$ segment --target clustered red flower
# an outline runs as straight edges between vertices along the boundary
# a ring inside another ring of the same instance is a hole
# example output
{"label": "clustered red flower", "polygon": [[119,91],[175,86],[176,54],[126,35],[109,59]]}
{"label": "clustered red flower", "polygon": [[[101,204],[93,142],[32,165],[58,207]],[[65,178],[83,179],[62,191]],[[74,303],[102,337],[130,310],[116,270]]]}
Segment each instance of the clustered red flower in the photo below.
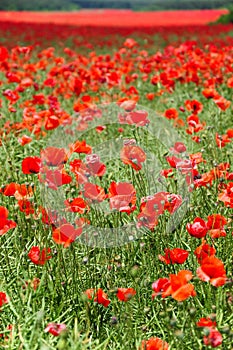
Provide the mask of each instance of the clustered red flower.
{"label": "clustered red flower", "polygon": [[[17,136],[18,147],[22,147],[24,154],[21,165],[21,176],[26,175],[27,182],[23,183],[10,182],[1,187],[0,194],[15,202],[20,214],[41,221],[50,228],[53,242],[67,249],[83,234],[85,225],[90,225],[89,215],[95,206],[106,202],[111,212],[120,216],[135,215],[137,227],[154,231],[162,214],[174,214],[184,201],[181,195],[164,191],[153,193],[146,197],[140,198],[135,184],[128,181],[110,181],[106,187],[102,179],[107,175],[108,167],[85,139],[77,139],[66,149],[52,146],[44,148],[40,154],[35,155],[28,153],[35,141],[41,139],[60,126],[72,125],[73,119],[72,114],[62,109],[61,98],[72,101],[73,109],[79,116],[76,131],[86,131],[90,121],[98,121],[103,113],[95,104],[103,99],[107,101],[112,99],[114,88],[120,92],[115,95],[120,111],[117,117],[120,125],[118,132],[121,137],[126,128],[135,128],[136,132],[141,128],[147,128],[151,122],[148,111],[137,108],[137,102],[141,97],[138,89],[134,84],[142,73],[142,81],[149,84],[144,97],[149,101],[171,94],[179,84],[191,83],[202,89],[202,102],[193,98],[185,99],[175,108],[163,107],[163,111],[158,114],[176,128],[183,128],[186,136],[192,140],[197,148],[202,144],[202,138],[208,130],[205,120],[205,102],[220,116],[226,111],[230,112],[233,103],[225,97],[225,90],[233,88],[232,65],[230,46],[223,49],[212,43],[209,47],[199,48],[195,41],[188,41],[175,47],[171,45],[163,51],[151,55],[146,51],[139,51],[139,45],[133,38],[126,38],[122,47],[113,57],[121,63],[117,66],[110,55],[102,56],[92,52],[87,58],[65,47],[64,54],[71,58],[72,62],[62,57],[56,57],[53,47],[38,52],[38,61],[35,65],[29,62],[34,50],[34,46],[16,47],[9,50],[1,45],[0,50],[0,63],[3,76],[3,86],[0,107],[6,102],[9,113],[16,113],[18,108],[22,108],[22,118],[18,121],[5,121],[0,136],[4,137]],[[229,162],[225,162],[209,166],[203,149],[187,155],[187,146],[181,142],[177,142],[170,149],[166,161],[170,168],[161,170],[161,177],[176,179],[176,170],[181,172],[185,177],[189,191],[210,188],[216,183],[218,187],[218,204],[233,209],[233,173]],[[207,282],[216,287],[223,287],[228,281],[224,262],[217,257],[218,250],[215,239],[221,239],[227,236],[227,231],[230,220],[221,214],[210,214],[206,219],[198,216],[186,226],[188,240],[200,239],[201,243],[193,252],[198,263],[196,274],[199,283]],[[193,272],[184,268],[179,271],[157,279],[152,285],[152,298],[171,298],[180,303],[197,295],[194,284],[190,283],[194,276]],[[34,200],[35,188],[34,184],[29,185],[28,180],[36,178],[46,187],[54,191],[64,188],[69,197],[64,200],[64,213],[75,215],[75,220],[70,222],[56,211],[37,206]],[[136,176],[141,174],[146,167],[148,161],[145,149],[139,145],[135,139],[125,139],[119,154],[121,165],[125,171],[132,171]],[[188,264],[191,251],[168,245],[158,257],[161,265]],[[206,330],[203,340],[205,346],[217,347],[222,344],[222,336],[215,321],[208,317],[199,319],[197,326]],[[38,243],[32,246],[27,254],[28,259],[35,265],[35,269],[41,268],[55,258],[51,248]],[[84,293],[89,306],[92,302],[106,308],[112,303],[107,293],[101,288],[89,288]],[[232,147],[233,129],[229,128],[214,132],[215,152]],[[4,204],[0,209],[0,236],[11,233],[18,223],[8,218],[13,218],[11,208],[7,209]],[[169,343],[155,336],[141,342],[139,350],[169,350]],[[135,288],[119,287],[115,292],[117,300],[121,303],[135,302],[137,294]],[[44,331],[57,336],[67,331],[67,326],[63,323],[51,322],[47,326]],[[41,280],[36,277],[25,282],[23,288],[31,287],[36,292]],[[8,304],[9,300],[5,292],[0,292],[0,313],[3,306]],[[95,128],[98,137],[106,132],[107,127],[99,122]],[[33,92],[28,100],[22,99],[24,91],[30,87]],[[36,80],[41,71],[46,74],[44,80],[39,84]],[[79,189],[73,196],[72,188]]]}

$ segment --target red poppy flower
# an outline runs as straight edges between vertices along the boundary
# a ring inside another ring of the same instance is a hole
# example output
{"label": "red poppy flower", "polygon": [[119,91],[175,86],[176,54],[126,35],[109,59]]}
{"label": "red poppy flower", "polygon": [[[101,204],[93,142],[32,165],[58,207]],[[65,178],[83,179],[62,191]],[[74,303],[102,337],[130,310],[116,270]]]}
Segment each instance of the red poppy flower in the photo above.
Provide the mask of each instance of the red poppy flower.
{"label": "red poppy flower", "polygon": [[53,115],[49,116],[48,116],[45,123],[45,130],[52,130],[56,128],[60,125],[59,118],[57,116]]}
{"label": "red poppy flower", "polygon": [[14,196],[14,195],[16,191],[19,186],[18,184],[14,183],[10,183],[6,185],[1,188],[0,187],[0,192],[5,196]]}
{"label": "red poppy flower", "polygon": [[41,151],[41,157],[43,164],[45,164],[52,167],[61,165],[67,162],[67,153],[64,148],[51,147],[47,147]]}
{"label": "red poppy flower", "polygon": [[35,264],[38,265],[43,265],[45,264],[47,260],[51,259],[52,257],[53,256],[49,255],[51,253],[51,249],[49,248],[44,248],[41,250],[39,246],[33,246],[30,250],[28,254],[29,259]]}
{"label": "red poppy flower", "polygon": [[165,113],[165,117],[168,119],[174,119],[178,118],[179,113],[178,112],[175,108],[169,108],[171,109],[167,109]]}
{"label": "red poppy flower", "polygon": [[215,137],[216,143],[219,148],[222,148],[226,146],[226,144],[231,142],[231,138],[229,138],[227,134],[225,135],[220,135],[217,133],[216,132]]}
{"label": "red poppy flower", "polygon": [[165,177],[166,178],[173,177],[174,173],[173,174],[173,169],[171,168],[167,169],[165,169],[160,172],[160,175]]}
{"label": "red poppy flower", "polygon": [[174,153],[181,153],[185,152],[187,148],[186,147],[184,144],[185,143],[179,142],[177,142],[173,145],[175,146],[169,149]]}
{"label": "red poppy flower", "polygon": [[7,219],[8,215],[8,211],[5,207],[1,206],[0,207],[0,236],[5,234],[6,233],[11,229],[16,227],[17,225],[14,221],[10,220]]}
{"label": "red poppy flower", "polygon": [[158,223],[158,219],[160,215],[164,213],[165,207],[165,205],[167,201],[167,197],[168,193],[166,192],[159,192],[152,196],[143,197],[141,200],[140,210],[140,214],[137,216],[138,222],[138,227],[144,226],[149,228],[151,230],[155,229],[154,228]]}
{"label": "red poppy flower", "polygon": [[6,294],[4,292],[0,292],[0,308],[5,304],[9,303],[8,302],[8,299]]}
{"label": "red poppy flower", "polygon": [[[228,129],[226,133],[229,138],[233,138],[233,129]],[[233,80],[233,79],[232,78],[232,80]]]}
{"label": "red poppy flower", "polygon": [[111,301],[108,298],[107,294],[100,288],[99,288],[96,293],[94,297],[94,302],[98,302],[96,303],[101,304],[105,307],[109,307],[107,306],[109,305]]}
{"label": "red poppy flower", "polygon": [[70,150],[73,154],[73,152],[78,153],[90,154],[92,151],[92,150],[91,146],[87,145],[85,140],[83,141],[81,141],[77,140],[74,144],[70,145]]}
{"label": "red poppy flower", "polygon": [[201,123],[198,116],[194,114],[192,114],[187,118],[188,128],[186,131],[187,133],[191,135],[200,131],[204,129],[205,123]]}
{"label": "red poppy flower", "polygon": [[185,106],[187,110],[192,112],[193,114],[197,114],[201,112],[203,108],[202,102],[201,104],[199,101],[195,100],[186,100],[185,102]]}
{"label": "red poppy flower", "polygon": [[53,322],[48,324],[44,331],[49,333],[55,336],[58,336],[63,332],[67,331],[67,328],[65,324],[63,324],[53,323]]}
{"label": "red poppy flower", "polygon": [[103,132],[106,128],[106,126],[102,126],[100,125],[95,128],[97,132],[98,133],[99,133]]}
{"label": "red poppy flower", "polygon": [[32,197],[33,197],[34,193],[34,188],[32,186],[28,186],[24,184],[18,185],[20,184],[17,184],[15,194],[14,192],[14,197],[18,200],[24,199],[28,199]]}
{"label": "red poppy flower", "polygon": [[94,176],[99,176],[99,177],[103,176],[106,171],[106,166],[102,163],[100,161],[100,157],[96,154],[92,154],[86,157],[86,163],[87,169],[90,174]]}
{"label": "red poppy flower", "polygon": [[201,238],[205,237],[208,231],[208,228],[205,221],[199,217],[197,217],[196,219],[195,217],[193,224],[188,223],[186,226],[186,228],[189,234],[194,237],[197,238]]}
{"label": "red poppy flower", "polygon": [[0,46],[0,62],[6,61],[8,58],[9,54],[7,48],[3,46]]}
{"label": "red poppy flower", "polygon": [[68,223],[62,225],[58,228],[53,229],[53,232],[52,237],[55,242],[64,246],[65,248],[70,246],[70,244],[74,242],[78,236],[79,237],[82,233],[82,227],[75,228],[74,226]]}
{"label": "red poppy flower", "polygon": [[206,172],[208,173],[199,174],[195,174],[193,180],[195,187],[195,188],[202,187],[202,186],[207,187],[207,185],[210,185],[211,187],[213,180],[213,176],[211,172]]}
{"label": "red poppy flower", "polygon": [[181,196],[176,194],[168,193],[166,196],[166,201],[164,205],[164,210],[167,210],[169,213],[173,214],[181,205],[183,201]]}
{"label": "red poppy flower", "polygon": [[26,215],[33,214],[34,212],[34,208],[31,202],[26,199],[23,199],[18,201],[19,209],[20,211],[25,213]]}
{"label": "red poppy flower", "polygon": [[110,208],[113,209],[117,210],[121,212],[125,212],[130,213],[136,209],[135,202],[136,204],[136,191],[133,185],[129,183],[125,182],[115,183],[117,182],[112,182],[109,188]]}
{"label": "red poppy flower", "polygon": [[118,116],[120,125],[121,124],[126,124],[140,126],[145,126],[149,124],[150,122],[148,118],[148,113],[149,112],[141,110],[143,111],[138,110],[140,111],[134,111],[123,114],[119,114]]}
{"label": "red poppy flower", "polygon": [[141,170],[142,166],[142,163],[145,162],[146,158],[146,154],[145,153],[139,146],[133,145],[125,145],[122,149],[120,153],[120,156],[123,163],[126,164],[131,165],[133,169],[134,169],[137,171]]}
{"label": "red poppy flower", "polygon": [[227,207],[233,208],[233,182],[229,182],[228,184],[224,186],[222,192],[218,195],[218,199],[223,202],[225,203],[223,204]]}
{"label": "red poppy flower", "polygon": [[57,190],[60,186],[71,183],[72,179],[72,177],[71,176],[67,174],[65,170],[61,170],[55,169],[57,170],[46,170],[40,173],[39,178],[39,180],[43,183],[47,184],[48,187],[54,190]]}
{"label": "red poppy flower", "polygon": [[154,282],[153,281],[152,288],[154,292],[152,294],[152,299],[153,299],[157,296],[162,294],[170,285],[170,280],[167,278],[159,278],[159,279]]}
{"label": "red poppy flower", "polygon": [[123,45],[128,48],[131,49],[139,44],[135,41],[135,40],[131,38],[127,38],[124,43]]}
{"label": "red poppy flower", "polygon": [[169,275],[170,284],[162,294],[163,299],[164,298],[171,295],[173,299],[178,300],[176,301],[181,301],[185,300],[190,297],[194,297],[196,294],[195,290],[193,285],[188,283],[192,278],[193,276],[191,272],[192,271],[184,270],[180,270],[177,275],[173,274]]}
{"label": "red poppy flower", "polygon": [[86,202],[80,197],[77,197],[77,198],[65,200],[65,204],[68,210],[69,211],[78,213],[83,214],[87,209],[88,211],[88,206]]}
{"label": "red poppy flower", "polygon": [[32,138],[26,135],[24,135],[20,138],[18,138],[18,142],[22,145],[20,146],[23,146],[31,142],[32,140]]}
{"label": "red poppy flower", "polygon": [[165,341],[161,339],[156,337],[153,337],[148,340],[143,340],[140,346],[139,350],[169,350],[169,344]]}
{"label": "red poppy flower", "polygon": [[14,91],[10,89],[7,89],[3,91],[2,94],[4,96],[9,100],[12,104],[18,101],[20,97],[17,91]]}
{"label": "red poppy flower", "polygon": [[41,158],[35,156],[33,157],[26,157],[22,162],[22,172],[25,174],[36,174],[40,172],[41,166]]}
{"label": "red poppy flower", "polygon": [[84,293],[84,294],[89,300],[93,300],[94,299],[95,291],[92,287],[91,289],[87,289]]}
{"label": "red poppy flower", "polygon": [[216,252],[215,248],[206,243],[206,242],[207,241],[203,240],[201,245],[195,249],[194,253],[197,258],[199,264],[201,264],[204,259],[209,256],[214,256]]}
{"label": "red poppy flower", "polygon": [[89,183],[85,183],[84,186],[83,196],[91,202],[101,202],[106,199],[107,195],[105,193],[104,189],[101,187],[94,184],[87,182]]}
{"label": "red poppy flower", "polygon": [[209,327],[211,328],[216,326],[216,322],[212,320],[210,319],[212,318],[202,318],[196,323],[198,327]]}
{"label": "red poppy flower", "polygon": [[167,157],[166,158],[166,159],[169,164],[172,168],[176,168],[177,164],[183,160],[174,156],[169,156]]}
{"label": "red poppy flower", "polygon": [[203,96],[207,98],[208,99],[214,98],[218,98],[219,96],[218,92],[214,89],[212,88],[207,88],[202,91]]}
{"label": "red poppy flower", "polygon": [[209,216],[208,217],[207,226],[209,229],[208,234],[213,238],[225,237],[226,236],[226,232],[224,228],[224,227],[227,223],[227,221],[225,217],[219,214],[213,214]]}
{"label": "red poppy flower", "polygon": [[214,99],[214,101],[219,108],[224,111],[230,107],[231,103],[230,101],[225,98],[221,96],[218,96],[218,97]]}
{"label": "red poppy flower", "polygon": [[215,348],[221,345],[223,340],[221,333],[216,329],[213,329],[211,328],[208,335],[203,337],[203,341],[206,346],[212,346],[210,347]]}
{"label": "red poppy flower", "polygon": [[203,156],[201,152],[196,152],[198,153],[190,154],[189,157],[191,161],[193,166],[197,165],[203,162],[203,163],[207,163],[206,162],[203,158]]}
{"label": "red poppy flower", "polygon": [[87,182],[88,182],[88,177],[87,177],[89,173],[88,172],[87,166],[81,161],[83,160],[78,159],[74,159],[74,160],[70,162],[70,169],[75,175],[76,179],[79,184],[83,184]]}
{"label": "red poppy flower", "polygon": [[128,301],[136,294],[136,290],[132,288],[118,288],[117,294],[117,298],[121,301],[127,302]]}
{"label": "red poppy flower", "polygon": [[226,275],[226,273],[223,262],[214,256],[208,256],[210,257],[206,257],[201,263],[201,265],[197,270],[197,275],[202,281],[209,282],[214,286],[217,287],[221,286],[225,284],[227,280]]}
{"label": "red poppy flower", "polygon": [[129,112],[133,111],[136,106],[136,101],[132,100],[127,100],[120,103],[120,108],[122,108],[126,111]]}
{"label": "red poppy flower", "polygon": [[165,256],[159,255],[159,260],[165,263],[166,264],[175,264],[175,263],[179,264],[183,264],[186,260],[188,258],[189,252],[180,248],[176,248],[172,249],[165,249]]}

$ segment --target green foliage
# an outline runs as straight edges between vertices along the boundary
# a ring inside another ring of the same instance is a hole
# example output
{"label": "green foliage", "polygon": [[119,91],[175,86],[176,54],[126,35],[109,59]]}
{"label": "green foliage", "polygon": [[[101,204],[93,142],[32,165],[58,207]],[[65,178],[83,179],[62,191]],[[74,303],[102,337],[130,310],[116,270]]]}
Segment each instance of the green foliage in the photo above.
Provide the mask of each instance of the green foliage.
{"label": "green foliage", "polygon": [[221,16],[216,22],[217,23],[225,24],[232,23],[233,23],[233,5],[229,7],[229,11],[228,13]]}

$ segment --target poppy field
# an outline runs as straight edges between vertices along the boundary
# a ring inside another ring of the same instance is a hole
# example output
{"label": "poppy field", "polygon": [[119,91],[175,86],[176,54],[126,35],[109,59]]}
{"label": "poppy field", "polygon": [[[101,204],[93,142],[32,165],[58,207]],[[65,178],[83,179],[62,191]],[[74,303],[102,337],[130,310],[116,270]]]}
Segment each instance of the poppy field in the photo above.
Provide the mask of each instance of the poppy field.
{"label": "poppy field", "polygon": [[181,26],[165,25],[91,26],[48,23],[16,22],[0,18],[0,157],[0,349],[55,350],[121,349],[128,350],[184,350],[213,349],[232,350],[233,336],[233,166],[232,162],[233,138],[233,25],[206,26],[203,22]]}

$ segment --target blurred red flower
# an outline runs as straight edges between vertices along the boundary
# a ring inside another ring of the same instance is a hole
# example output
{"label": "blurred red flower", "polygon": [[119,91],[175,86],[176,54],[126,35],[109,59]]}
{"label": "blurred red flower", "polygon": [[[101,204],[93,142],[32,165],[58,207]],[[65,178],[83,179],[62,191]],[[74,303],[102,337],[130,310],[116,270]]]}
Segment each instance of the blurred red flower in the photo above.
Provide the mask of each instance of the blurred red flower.
{"label": "blurred red flower", "polygon": [[153,337],[148,340],[143,340],[140,346],[139,350],[169,350],[169,344],[165,341],[161,339],[156,337]]}
{"label": "blurred red flower", "polygon": [[128,301],[136,294],[136,290],[132,288],[118,288],[117,294],[117,298],[121,301],[127,302]]}
{"label": "blurred red flower", "polygon": [[[5,304],[9,303],[8,302],[8,299],[6,293],[2,292],[0,292],[0,308]],[[1,308],[0,311],[1,313]]]}
{"label": "blurred red flower", "polygon": [[52,167],[61,165],[67,162],[67,153],[65,149],[61,148],[53,147],[52,146],[46,148],[41,151],[41,159],[43,163],[44,164],[45,164]]}
{"label": "blurred red flower", "polygon": [[53,322],[48,324],[44,331],[49,333],[55,336],[58,336],[63,332],[67,331],[67,328],[65,324],[63,324],[53,323]]}

